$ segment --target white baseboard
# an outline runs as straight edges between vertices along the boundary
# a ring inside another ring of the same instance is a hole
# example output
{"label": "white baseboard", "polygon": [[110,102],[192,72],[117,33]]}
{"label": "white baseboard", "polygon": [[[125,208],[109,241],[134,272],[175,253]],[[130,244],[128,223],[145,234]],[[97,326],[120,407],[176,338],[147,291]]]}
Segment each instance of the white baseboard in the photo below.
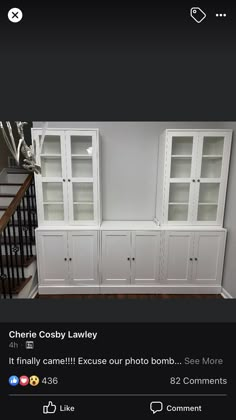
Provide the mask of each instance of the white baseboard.
{"label": "white baseboard", "polygon": [[222,287],[221,294],[221,296],[225,299],[233,299],[233,296]]}
{"label": "white baseboard", "polygon": [[156,286],[150,285],[133,285],[135,286],[127,285],[120,286],[110,285],[93,285],[89,286],[85,285],[75,286],[63,285],[59,286],[49,285],[39,285],[39,295],[49,295],[53,294],[57,295],[64,294],[128,294],[221,294],[221,286],[217,285],[211,286],[168,286],[160,285]]}
{"label": "white baseboard", "polygon": [[38,285],[36,284],[35,286],[31,291],[28,297],[30,299],[34,299],[38,292]]}

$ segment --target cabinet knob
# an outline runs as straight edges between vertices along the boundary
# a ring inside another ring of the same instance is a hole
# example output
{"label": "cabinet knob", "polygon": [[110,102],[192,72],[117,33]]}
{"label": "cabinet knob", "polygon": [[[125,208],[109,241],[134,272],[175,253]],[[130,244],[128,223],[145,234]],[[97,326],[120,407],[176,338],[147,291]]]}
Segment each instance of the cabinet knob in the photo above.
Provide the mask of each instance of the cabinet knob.
{"label": "cabinet knob", "polygon": [[63,182],[65,182],[65,179],[63,179]]}
{"label": "cabinet knob", "polygon": [[195,261],[199,260],[197,259],[199,258],[195,258]]}
{"label": "cabinet knob", "polygon": [[69,258],[69,261],[72,261],[72,258]]}
{"label": "cabinet knob", "polygon": [[200,179],[198,179],[197,182],[200,182]]}
{"label": "cabinet knob", "polygon": [[192,259],[194,258],[190,258],[190,261],[194,260]]}
{"label": "cabinet knob", "polygon": [[69,182],[72,180],[68,179],[68,183]]}
{"label": "cabinet knob", "polygon": [[130,257],[127,257],[127,260],[130,261]]}
{"label": "cabinet knob", "polygon": [[193,179],[192,182],[195,182],[195,179]]}
{"label": "cabinet knob", "polygon": [[67,258],[64,258],[64,261],[67,261]]}
{"label": "cabinet knob", "polygon": [[132,260],[134,261],[135,259],[133,256]]}

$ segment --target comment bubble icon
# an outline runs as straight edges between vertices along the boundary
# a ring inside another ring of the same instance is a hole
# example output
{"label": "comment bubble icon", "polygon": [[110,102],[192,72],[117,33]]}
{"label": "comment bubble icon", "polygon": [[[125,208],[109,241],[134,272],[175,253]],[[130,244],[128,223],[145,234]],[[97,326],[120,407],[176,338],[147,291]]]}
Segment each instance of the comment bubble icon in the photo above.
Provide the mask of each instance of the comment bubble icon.
{"label": "comment bubble icon", "polygon": [[162,411],[163,409],[163,403],[160,401],[152,401],[150,404],[150,410],[151,410],[153,414],[155,414]]}

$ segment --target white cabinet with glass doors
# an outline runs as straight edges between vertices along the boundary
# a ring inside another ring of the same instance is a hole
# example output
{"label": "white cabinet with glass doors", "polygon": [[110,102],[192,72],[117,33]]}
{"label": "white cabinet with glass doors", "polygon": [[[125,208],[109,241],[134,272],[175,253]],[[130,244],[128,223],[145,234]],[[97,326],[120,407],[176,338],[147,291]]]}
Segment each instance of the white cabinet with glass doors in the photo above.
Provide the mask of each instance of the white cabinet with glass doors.
{"label": "white cabinet with glass doors", "polygon": [[186,225],[215,225],[222,226],[223,220],[230,154],[232,132],[219,130],[213,131],[197,130],[189,131],[167,130],[161,138],[159,158],[165,163],[159,166],[157,205],[157,218],[161,224]]}
{"label": "white cabinet with glass doors", "polygon": [[32,135],[36,143],[36,156],[37,162],[41,167],[41,175],[35,175],[39,225],[100,225],[100,198],[99,167],[99,133],[97,129],[91,130],[83,130],[79,129],[75,130],[58,130],[48,129],[42,143],[42,130],[32,129]]}

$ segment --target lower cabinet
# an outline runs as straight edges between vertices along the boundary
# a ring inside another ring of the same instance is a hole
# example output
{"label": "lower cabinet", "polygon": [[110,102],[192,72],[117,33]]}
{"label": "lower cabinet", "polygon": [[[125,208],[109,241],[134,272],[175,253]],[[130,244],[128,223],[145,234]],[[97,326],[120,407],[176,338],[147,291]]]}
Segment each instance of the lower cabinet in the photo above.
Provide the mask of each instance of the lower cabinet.
{"label": "lower cabinet", "polygon": [[224,231],[201,231],[197,232],[181,231],[167,231],[164,233],[163,256],[163,262],[161,283],[172,286],[190,285],[193,286],[210,286],[214,287],[221,284],[223,266],[226,232]]}
{"label": "lower cabinet", "polygon": [[98,231],[88,231],[84,230],[78,231],[56,231],[52,230],[48,231],[43,230],[36,233],[37,247],[37,253],[39,280],[39,292],[44,294],[49,293],[90,293],[98,293],[99,280],[98,275]]}
{"label": "lower cabinet", "polygon": [[37,229],[36,234],[39,286],[39,294],[126,293],[212,293],[220,293],[223,267],[226,234],[225,230],[208,231],[170,230],[148,231],[117,231],[73,230]]}
{"label": "lower cabinet", "polygon": [[102,285],[113,285],[117,286],[121,285],[149,285],[156,284],[159,279],[160,240],[160,232],[142,231],[144,232],[116,231],[102,231],[102,260],[101,271]]}

